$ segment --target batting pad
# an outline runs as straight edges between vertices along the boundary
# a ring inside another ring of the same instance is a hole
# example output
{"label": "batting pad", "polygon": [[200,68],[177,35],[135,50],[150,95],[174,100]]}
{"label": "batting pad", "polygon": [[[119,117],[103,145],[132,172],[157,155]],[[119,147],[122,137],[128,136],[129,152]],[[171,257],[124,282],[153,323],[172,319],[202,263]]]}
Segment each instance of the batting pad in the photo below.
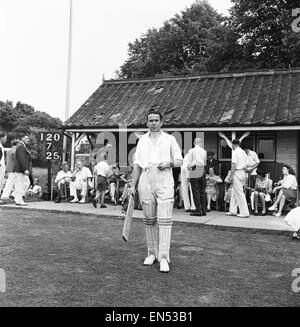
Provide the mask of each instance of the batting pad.
{"label": "batting pad", "polygon": [[170,257],[169,257],[171,237],[172,223],[172,219],[173,201],[159,201],[158,204],[158,210],[157,208],[158,218],[157,218],[159,229],[159,250],[158,259],[160,262],[162,258],[166,258],[169,263],[170,261]]}
{"label": "batting pad", "polygon": [[151,203],[152,202],[148,203],[143,202],[143,212],[145,217],[144,217],[143,221],[145,225],[145,230],[147,245],[148,252],[148,256],[152,254],[157,258],[158,256],[158,229],[157,225],[156,208],[155,204]]}

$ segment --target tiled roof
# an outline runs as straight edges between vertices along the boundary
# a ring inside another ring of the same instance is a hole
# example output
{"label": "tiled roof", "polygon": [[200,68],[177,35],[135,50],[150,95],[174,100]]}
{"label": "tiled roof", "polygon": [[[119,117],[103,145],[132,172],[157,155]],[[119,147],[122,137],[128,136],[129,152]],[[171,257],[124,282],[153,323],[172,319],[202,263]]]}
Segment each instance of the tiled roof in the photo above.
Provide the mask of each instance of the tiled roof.
{"label": "tiled roof", "polygon": [[133,128],[146,127],[145,113],[150,110],[152,106],[157,106],[164,115],[164,127],[183,127],[254,126],[283,125],[300,125],[300,69],[289,70],[249,72],[237,73],[220,73],[211,75],[171,77],[135,80],[113,80],[105,81],[91,96],[70,118],[65,124],[65,128],[103,128],[116,127],[123,124]]}

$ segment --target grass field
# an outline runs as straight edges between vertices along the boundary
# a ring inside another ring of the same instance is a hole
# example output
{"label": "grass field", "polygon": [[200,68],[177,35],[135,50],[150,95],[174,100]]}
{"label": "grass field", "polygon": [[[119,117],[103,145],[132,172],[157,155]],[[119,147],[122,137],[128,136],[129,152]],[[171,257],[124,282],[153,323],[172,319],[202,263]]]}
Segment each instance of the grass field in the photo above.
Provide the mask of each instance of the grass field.
{"label": "grass field", "polygon": [[5,293],[0,293],[0,306],[126,306],[190,306],[194,307],[207,306],[300,306],[300,293],[293,293],[291,289],[293,269],[300,268],[300,242],[292,241],[286,235],[270,235],[244,232],[216,230],[202,227],[174,224],[171,248],[171,272],[167,274],[159,273],[159,264],[149,267],[141,265],[146,254],[143,225],[141,221],[134,221],[129,242],[125,243],[121,238],[123,221],[116,218],[97,218],[83,215],[59,214],[52,215],[44,212],[0,208],[0,267],[6,271],[7,287]]}

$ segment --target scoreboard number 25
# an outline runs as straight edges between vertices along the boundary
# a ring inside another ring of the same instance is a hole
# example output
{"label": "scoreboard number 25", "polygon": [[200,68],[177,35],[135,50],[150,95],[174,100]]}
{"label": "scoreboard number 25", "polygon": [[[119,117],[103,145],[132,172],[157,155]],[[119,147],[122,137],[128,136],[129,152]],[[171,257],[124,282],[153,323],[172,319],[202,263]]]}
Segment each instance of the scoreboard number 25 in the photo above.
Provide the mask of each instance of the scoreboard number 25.
{"label": "scoreboard number 25", "polygon": [[46,150],[46,154],[45,158],[46,160],[50,160],[55,159],[53,160],[58,160],[60,157],[59,151],[55,151],[61,140],[61,134],[59,133],[52,133],[49,132],[45,133],[41,133],[40,141],[44,143],[45,143]]}

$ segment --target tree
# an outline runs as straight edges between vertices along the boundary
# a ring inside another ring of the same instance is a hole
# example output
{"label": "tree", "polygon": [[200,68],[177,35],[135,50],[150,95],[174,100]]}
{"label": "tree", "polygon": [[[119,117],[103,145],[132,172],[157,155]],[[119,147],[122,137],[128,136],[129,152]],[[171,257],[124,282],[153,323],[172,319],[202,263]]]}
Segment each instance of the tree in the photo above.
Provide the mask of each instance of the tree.
{"label": "tree", "polygon": [[300,33],[294,33],[291,28],[292,16],[292,9],[299,7],[299,0],[232,0],[234,5],[230,10],[231,16],[229,20],[229,26],[238,36],[238,41],[243,48],[244,58],[244,68],[264,68],[295,67],[300,65]]}
{"label": "tree", "polygon": [[151,29],[139,39],[129,45],[129,57],[121,67],[117,77],[124,78],[135,78],[152,77],[160,75],[171,75],[239,70],[283,68],[296,67],[300,66],[300,33],[296,33],[291,29],[292,18],[292,9],[299,7],[299,0],[232,0],[233,5],[230,11],[230,16],[225,18],[220,15],[205,1],[197,1],[189,8],[164,23],[160,29]]}
{"label": "tree", "polygon": [[33,107],[27,104],[19,102],[16,103],[15,108],[10,100],[5,102],[0,101],[0,130],[7,132],[28,132],[33,131],[36,127],[42,130],[53,129],[58,129],[62,125],[62,121],[60,119],[51,117],[50,115],[44,112],[39,111],[35,111]]}
{"label": "tree", "polygon": [[[181,74],[195,73],[201,71],[218,71],[228,66],[228,59],[233,49],[238,48],[234,33],[231,33],[225,25],[225,19],[219,14],[205,1],[196,1],[192,6],[164,23],[163,27],[159,29],[151,29],[144,35],[133,43],[129,43],[129,59],[120,67],[119,77],[124,78],[138,78],[168,74],[176,75]],[[227,49],[231,49],[228,54]],[[217,53],[215,51],[218,46]],[[217,62],[217,54],[219,57]]]}
{"label": "tree", "polygon": [[5,131],[9,131],[13,130],[16,124],[16,117],[15,113],[13,109],[13,103],[10,101],[8,101],[4,102],[0,101],[0,130]]}
{"label": "tree", "polygon": [[61,124],[62,126],[62,123],[60,119],[51,117],[50,115],[44,112],[36,111],[35,112],[23,116],[19,116],[18,123],[17,127],[15,127],[15,130],[25,132],[23,131],[29,130],[35,127],[35,128],[44,129],[42,130],[49,129],[58,129]]}

